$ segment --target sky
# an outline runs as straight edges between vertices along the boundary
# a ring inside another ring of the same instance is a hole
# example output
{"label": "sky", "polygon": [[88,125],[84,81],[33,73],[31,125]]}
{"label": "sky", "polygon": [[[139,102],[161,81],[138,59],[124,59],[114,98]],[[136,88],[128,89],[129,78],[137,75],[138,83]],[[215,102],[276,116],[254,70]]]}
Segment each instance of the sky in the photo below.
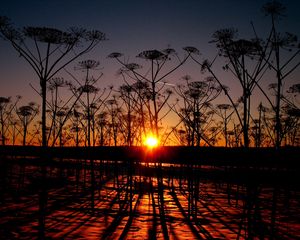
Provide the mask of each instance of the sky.
{"label": "sky", "polygon": [[[255,0],[212,0],[208,1],[200,0],[90,0],[53,0],[49,1],[43,0],[29,0],[25,1],[11,0],[1,0],[0,15],[8,16],[17,27],[30,26],[43,26],[52,27],[64,30],[72,26],[82,27],[88,29],[96,29],[106,33],[109,40],[102,43],[91,53],[78,60],[92,59],[100,61],[103,74],[101,81],[101,88],[110,85],[120,85],[122,80],[116,77],[116,72],[120,66],[112,59],[106,57],[112,52],[122,52],[131,61],[135,61],[135,56],[143,50],[173,48],[183,56],[182,47],[193,46],[199,48],[203,58],[212,59],[217,53],[215,46],[209,42],[214,31],[222,28],[233,27],[239,29],[240,37],[253,37],[250,22],[252,21],[259,35],[264,36],[270,25],[270,21],[261,11],[261,6],[267,1]],[[41,100],[28,84],[32,84],[38,88],[38,79],[30,67],[13,49],[7,42],[0,40],[0,96],[9,96],[22,95],[25,102]],[[286,16],[279,24],[281,30],[291,32],[299,36],[300,14],[299,15],[300,1],[296,0],[281,1],[287,7]],[[200,69],[196,65],[189,64],[167,80],[176,83],[182,75],[189,74],[196,80],[201,79]],[[238,87],[233,84],[231,88],[231,92],[239,92]],[[72,70],[76,62],[68,67]],[[231,86],[229,78],[226,83]],[[298,74],[292,81],[296,81]],[[222,75],[221,70],[216,70]]]}

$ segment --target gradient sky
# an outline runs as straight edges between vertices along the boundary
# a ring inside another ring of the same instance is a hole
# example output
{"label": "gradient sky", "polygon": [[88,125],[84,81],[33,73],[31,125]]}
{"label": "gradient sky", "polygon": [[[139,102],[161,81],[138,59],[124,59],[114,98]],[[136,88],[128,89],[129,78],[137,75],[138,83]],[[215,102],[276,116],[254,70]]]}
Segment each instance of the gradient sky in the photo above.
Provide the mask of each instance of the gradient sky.
{"label": "gradient sky", "polygon": [[[119,66],[111,59],[105,58],[109,53],[117,51],[123,53],[133,61],[139,52],[150,49],[163,49],[170,46],[183,55],[182,46],[195,46],[201,51],[203,58],[213,58],[216,53],[215,46],[209,42],[214,31],[226,27],[234,27],[239,29],[241,37],[252,36],[250,21],[253,21],[259,35],[264,36],[269,28],[269,19],[264,16],[260,9],[266,1],[254,0],[212,0],[208,1],[200,0],[105,0],[54,0],[50,1],[42,0],[28,0],[24,1],[12,0],[2,0],[1,4],[0,15],[8,16],[18,27],[27,26],[44,26],[65,29],[71,26],[83,27],[89,29],[97,29],[106,33],[110,40],[101,44],[90,54],[79,60],[90,59],[100,60],[103,70],[104,76],[101,80],[104,87],[110,85],[119,85],[122,80],[116,78],[115,73]],[[30,66],[21,58],[17,54],[7,42],[0,40],[0,96],[14,96],[18,94],[24,96],[24,101],[41,101],[28,84],[32,83],[38,87],[38,80]],[[300,6],[300,0],[286,0],[281,2],[286,5],[287,9],[286,13],[287,17],[280,22],[280,30],[291,32],[299,36],[300,16],[299,12]],[[199,68],[190,63],[168,82],[175,82],[185,74],[190,74],[196,80],[201,77]],[[238,91],[234,85],[230,91]],[[68,68],[74,68],[75,63]]]}

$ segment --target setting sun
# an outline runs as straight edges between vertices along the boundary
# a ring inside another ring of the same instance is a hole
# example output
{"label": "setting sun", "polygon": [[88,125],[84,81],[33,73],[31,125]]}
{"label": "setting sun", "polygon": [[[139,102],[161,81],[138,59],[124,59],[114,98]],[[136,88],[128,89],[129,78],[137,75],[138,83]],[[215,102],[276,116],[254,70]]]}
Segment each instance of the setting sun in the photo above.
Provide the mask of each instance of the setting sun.
{"label": "setting sun", "polygon": [[152,148],[156,147],[157,145],[158,147],[158,139],[153,136],[147,136],[145,139],[144,143],[147,147]]}

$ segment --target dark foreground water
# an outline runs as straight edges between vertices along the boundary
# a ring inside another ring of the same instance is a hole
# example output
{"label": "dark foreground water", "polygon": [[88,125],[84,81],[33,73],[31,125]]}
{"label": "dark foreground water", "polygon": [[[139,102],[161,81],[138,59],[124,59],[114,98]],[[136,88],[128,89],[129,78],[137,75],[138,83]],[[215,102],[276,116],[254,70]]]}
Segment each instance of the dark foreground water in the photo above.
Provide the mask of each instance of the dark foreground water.
{"label": "dark foreground water", "polygon": [[256,169],[246,168],[181,165],[154,165],[101,161],[57,160],[51,164],[37,166],[30,161],[22,159],[7,159],[1,161],[0,226],[0,239],[159,239],[300,239],[300,197],[299,184],[295,181],[297,172],[283,169]]}

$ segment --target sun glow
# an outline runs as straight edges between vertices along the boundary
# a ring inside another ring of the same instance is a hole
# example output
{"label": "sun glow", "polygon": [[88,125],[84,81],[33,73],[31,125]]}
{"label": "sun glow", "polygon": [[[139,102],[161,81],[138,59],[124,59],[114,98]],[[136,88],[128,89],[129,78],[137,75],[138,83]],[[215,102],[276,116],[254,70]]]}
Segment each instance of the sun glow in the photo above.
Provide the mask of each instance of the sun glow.
{"label": "sun glow", "polygon": [[151,135],[149,136],[147,136],[144,141],[144,143],[147,147],[152,148],[157,147],[159,142],[158,139]]}

